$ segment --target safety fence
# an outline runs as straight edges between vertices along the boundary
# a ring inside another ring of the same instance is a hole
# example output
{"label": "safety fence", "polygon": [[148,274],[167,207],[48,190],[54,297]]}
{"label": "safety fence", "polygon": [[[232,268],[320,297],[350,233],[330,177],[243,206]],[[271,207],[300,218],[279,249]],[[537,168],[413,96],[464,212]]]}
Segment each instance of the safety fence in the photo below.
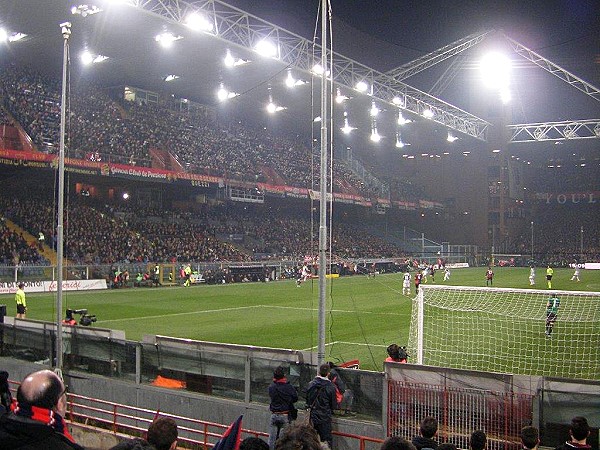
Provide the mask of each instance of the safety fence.
{"label": "safety fence", "polygon": [[424,417],[431,416],[438,420],[438,438],[440,442],[449,442],[460,448],[469,448],[469,439],[472,432],[478,430],[485,430],[488,440],[486,448],[490,450],[516,450],[521,448],[520,435],[522,427],[532,423],[532,410],[533,396],[528,394],[518,394],[507,392],[496,392],[478,389],[456,388],[389,380],[388,385],[388,435],[399,436],[410,439],[418,432],[420,422]]}

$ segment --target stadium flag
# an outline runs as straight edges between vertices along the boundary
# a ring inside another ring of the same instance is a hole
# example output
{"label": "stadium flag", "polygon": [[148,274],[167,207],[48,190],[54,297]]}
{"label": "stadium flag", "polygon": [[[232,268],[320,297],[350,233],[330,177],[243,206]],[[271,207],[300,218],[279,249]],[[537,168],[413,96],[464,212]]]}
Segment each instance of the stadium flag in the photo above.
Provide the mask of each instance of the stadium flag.
{"label": "stadium flag", "polygon": [[243,415],[240,415],[238,419],[230,425],[224,433],[219,441],[214,445],[213,450],[239,450],[241,440],[242,426],[242,421]]}

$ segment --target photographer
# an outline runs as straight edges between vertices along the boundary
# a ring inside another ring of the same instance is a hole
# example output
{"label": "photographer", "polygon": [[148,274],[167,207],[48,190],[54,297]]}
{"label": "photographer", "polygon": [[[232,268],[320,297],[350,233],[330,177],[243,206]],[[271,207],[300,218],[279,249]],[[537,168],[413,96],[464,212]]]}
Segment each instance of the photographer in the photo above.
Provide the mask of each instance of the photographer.
{"label": "photographer", "polygon": [[396,344],[392,344],[387,347],[387,352],[389,356],[386,358],[385,362],[392,362],[403,363],[403,364],[407,363],[408,355],[406,351],[406,347],[401,347]]}

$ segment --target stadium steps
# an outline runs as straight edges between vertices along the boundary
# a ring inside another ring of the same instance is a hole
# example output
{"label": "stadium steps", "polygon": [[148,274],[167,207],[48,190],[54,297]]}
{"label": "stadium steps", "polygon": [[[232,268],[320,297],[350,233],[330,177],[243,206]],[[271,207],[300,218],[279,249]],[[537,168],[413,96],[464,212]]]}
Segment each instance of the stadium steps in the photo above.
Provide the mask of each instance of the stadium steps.
{"label": "stadium steps", "polygon": [[[38,252],[40,254],[49,261],[51,265],[56,266],[58,261],[56,252],[52,248],[45,244],[44,243],[40,251],[37,238],[25,230],[15,223],[8,219],[6,219],[5,222],[7,228],[16,233],[20,234],[27,243],[29,245],[36,249]],[[64,258],[65,265],[70,263]]]}

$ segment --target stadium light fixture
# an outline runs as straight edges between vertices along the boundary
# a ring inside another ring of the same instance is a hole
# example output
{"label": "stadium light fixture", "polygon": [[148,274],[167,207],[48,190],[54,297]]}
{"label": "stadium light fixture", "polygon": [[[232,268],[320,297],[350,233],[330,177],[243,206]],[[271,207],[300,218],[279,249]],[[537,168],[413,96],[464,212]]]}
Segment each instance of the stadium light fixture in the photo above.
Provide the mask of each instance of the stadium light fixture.
{"label": "stadium light fixture", "polygon": [[349,125],[348,116],[348,114],[345,110],[344,113],[344,126],[340,128],[341,130],[344,134],[348,134],[356,128]]}
{"label": "stadium light fixture", "polygon": [[374,101],[373,100],[372,105],[370,111],[370,116],[373,117],[377,117],[380,111],[377,107]]}
{"label": "stadium light fixture", "polygon": [[233,92],[226,89],[222,83],[221,83],[220,87],[217,92],[217,97],[220,102],[233,98],[239,95],[238,93]]}
{"label": "stadium light fixture", "polygon": [[394,96],[392,100],[392,102],[394,105],[401,106],[404,104],[403,100],[399,97],[398,96]]}
{"label": "stadium light fixture", "polygon": [[363,80],[362,80],[358,82],[355,87],[359,92],[367,92],[369,88],[369,86],[367,82]]}
{"label": "stadium light fixture", "polygon": [[380,142],[381,138],[381,137],[378,132],[377,127],[376,121],[373,117],[372,122],[370,140],[375,143],[376,143]]}
{"label": "stadium light fixture", "polygon": [[511,62],[508,57],[498,52],[492,52],[485,55],[482,59],[480,64],[480,68],[482,75],[484,84],[490,88],[497,89],[507,88],[510,81]]}
{"label": "stadium light fixture", "polygon": [[427,108],[422,112],[422,116],[425,118],[429,119],[433,118],[434,114],[432,110],[428,108]]}
{"label": "stadium light fixture", "polygon": [[274,103],[273,99],[271,94],[269,94],[269,102],[266,107],[268,113],[273,114],[282,110],[287,109]]}
{"label": "stadium light fixture", "polygon": [[398,117],[397,121],[398,125],[404,125],[412,122],[412,120],[404,118],[401,111],[398,112]]}
{"label": "stadium light fixture", "polygon": [[186,16],[185,22],[184,22],[186,26],[195,31],[200,31],[212,33],[214,28],[214,24],[205,16],[197,12],[192,12]]}
{"label": "stadium light fixture", "polygon": [[246,64],[250,62],[249,60],[245,60],[241,58],[237,58],[237,59],[232,56],[230,51],[228,48],[226,55],[223,60],[226,67],[234,67]]}
{"label": "stadium light fixture", "polygon": [[183,38],[182,36],[176,35],[170,32],[164,32],[154,37],[155,41],[159,43],[163,48],[168,48],[172,46],[173,42],[177,41]]}
{"label": "stadium light fixture", "polygon": [[294,87],[303,85],[307,83],[307,81],[302,80],[294,78],[291,72],[291,70],[288,70],[288,74],[285,83],[287,87],[292,88]]}
{"label": "stadium light fixture", "polygon": [[342,94],[339,88],[337,88],[337,94],[335,99],[336,103],[341,104],[346,100],[350,98]]}
{"label": "stadium light fixture", "polygon": [[453,135],[452,135],[449,131],[447,137],[447,142],[449,142],[451,143],[456,141],[459,138]]}
{"label": "stadium light fixture", "polygon": [[104,61],[108,59],[108,57],[103,55],[97,55],[92,53],[88,50],[85,50],[81,53],[80,58],[81,62],[85,65],[89,65],[99,63]]}
{"label": "stadium light fixture", "polygon": [[102,9],[94,5],[81,4],[76,6],[75,5],[71,7],[71,14],[74,15],[80,15],[83,17],[87,17],[88,15],[92,15],[98,13],[102,11]]}
{"label": "stadium light fixture", "polygon": [[180,78],[180,76],[172,74],[168,75],[164,78],[165,83],[166,82],[168,82],[173,81]]}
{"label": "stadium light fixture", "polygon": [[262,39],[256,44],[254,48],[256,52],[262,56],[275,58],[277,55],[277,47],[270,41],[266,39]]}
{"label": "stadium light fixture", "polygon": [[27,37],[27,34],[18,32],[13,32],[11,33],[4,29],[5,28],[0,28],[0,42],[16,42],[23,39],[23,38]]}
{"label": "stadium light fixture", "polygon": [[[311,72],[314,74],[320,76],[322,76],[324,72],[324,68],[319,64],[316,64],[312,67]],[[330,74],[330,72],[328,69],[326,72],[326,73],[327,78]]]}

